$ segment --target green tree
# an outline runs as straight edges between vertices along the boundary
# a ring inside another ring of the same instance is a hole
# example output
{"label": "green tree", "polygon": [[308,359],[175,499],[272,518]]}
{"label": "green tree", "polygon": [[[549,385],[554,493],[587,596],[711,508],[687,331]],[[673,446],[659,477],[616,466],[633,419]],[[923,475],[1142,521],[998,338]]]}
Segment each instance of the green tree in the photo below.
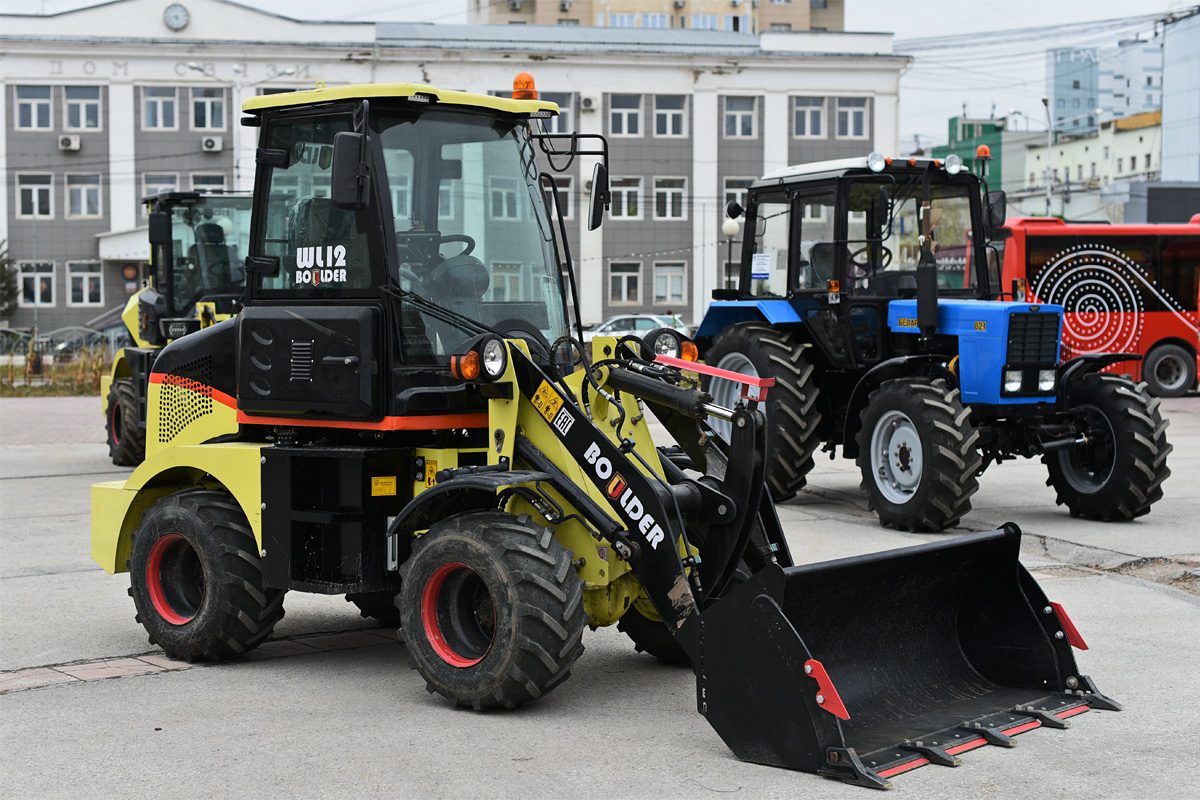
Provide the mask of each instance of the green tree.
{"label": "green tree", "polygon": [[0,318],[9,318],[15,312],[18,303],[19,289],[17,271],[8,252],[7,240],[0,240]]}

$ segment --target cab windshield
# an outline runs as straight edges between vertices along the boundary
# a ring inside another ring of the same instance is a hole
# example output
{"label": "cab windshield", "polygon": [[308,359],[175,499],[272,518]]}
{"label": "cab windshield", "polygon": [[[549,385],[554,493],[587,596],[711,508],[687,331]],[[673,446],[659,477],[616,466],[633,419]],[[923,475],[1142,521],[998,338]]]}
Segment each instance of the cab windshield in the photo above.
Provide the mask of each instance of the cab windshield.
{"label": "cab windshield", "polygon": [[212,196],[195,205],[178,205],[171,209],[173,263],[170,278],[171,316],[184,316],[199,299],[215,295],[241,295],[245,282],[244,262],[248,249],[252,200],[248,197]]}

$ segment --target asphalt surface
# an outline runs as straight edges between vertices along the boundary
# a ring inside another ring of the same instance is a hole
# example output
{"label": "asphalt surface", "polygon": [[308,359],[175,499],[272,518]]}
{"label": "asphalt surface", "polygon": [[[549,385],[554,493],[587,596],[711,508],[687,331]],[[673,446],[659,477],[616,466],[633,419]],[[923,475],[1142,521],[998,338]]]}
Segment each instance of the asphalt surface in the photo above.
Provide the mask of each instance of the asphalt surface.
{"label": "asphalt surface", "polygon": [[[738,761],[696,711],[693,673],[640,656],[615,628],[590,632],[570,679],[539,702],[514,712],[482,713],[450,709],[408,668],[405,646],[340,599],[289,593],[286,616],[257,658],[190,668],[164,658],[135,622],[127,575],[108,576],[89,559],[89,484],[128,474],[107,460],[98,400],[92,398],[0,399],[0,792],[5,798],[185,796],[196,797],[533,798],[866,797],[865,789]],[[1015,749],[989,747],[966,753],[959,769],[929,766],[894,778],[896,797],[1200,797],[1200,595],[1195,577],[1200,561],[1200,397],[1164,401],[1174,450],[1164,498],[1148,515],[1131,523],[1103,524],[1074,519],[1055,504],[1040,462],[1018,461],[991,468],[982,478],[972,513],[954,533],[992,529],[1011,519],[1025,530],[1023,558],[1051,598],[1065,605],[1091,649],[1076,654],[1081,669],[1126,710],[1082,714],[1067,731],[1037,730],[1021,736]],[[946,538],[884,530],[868,511],[853,462],[819,460],[806,493],[779,508],[796,561],[814,561]]]}

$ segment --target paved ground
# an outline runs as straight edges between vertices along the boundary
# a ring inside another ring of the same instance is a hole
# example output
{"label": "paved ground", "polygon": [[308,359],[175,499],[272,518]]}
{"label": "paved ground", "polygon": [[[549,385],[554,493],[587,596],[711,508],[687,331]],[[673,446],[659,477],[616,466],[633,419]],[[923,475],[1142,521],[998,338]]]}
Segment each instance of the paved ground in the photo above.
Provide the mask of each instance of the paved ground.
{"label": "paved ground", "polygon": [[[423,688],[394,634],[359,618],[341,599],[288,594],[286,617],[256,659],[183,669],[147,644],[126,593],[128,577],[103,574],[88,556],[88,485],[127,474],[107,461],[98,400],[90,397],[0,401],[0,792],[6,797],[125,797],[183,794],[196,797],[566,797],[864,797],[865,790],[736,761],[695,709],[693,675],[635,654],[624,636],[609,628],[585,635],[587,649],[568,682],[538,703],[516,712],[479,714],[452,710]],[[1133,524],[1105,525],[1072,519],[1056,506],[1037,462],[1008,463],[988,471],[962,533],[1016,520],[1026,532],[1024,558],[1052,598],[1064,604],[1092,648],[1077,658],[1105,692],[1126,703],[1123,713],[1087,713],[1068,731],[1033,731],[1011,752],[992,747],[966,754],[959,770],[929,767],[896,778],[894,794],[911,797],[1200,797],[1200,658],[1200,603],[1193,576],[1200,558],[1200,398],[1164,402],[1174,448],[1165,499]],[[819,461],[808,492],[780,509],[797,560],[812,561],[944,538],[887,531],[868,512],[852,462]]]}

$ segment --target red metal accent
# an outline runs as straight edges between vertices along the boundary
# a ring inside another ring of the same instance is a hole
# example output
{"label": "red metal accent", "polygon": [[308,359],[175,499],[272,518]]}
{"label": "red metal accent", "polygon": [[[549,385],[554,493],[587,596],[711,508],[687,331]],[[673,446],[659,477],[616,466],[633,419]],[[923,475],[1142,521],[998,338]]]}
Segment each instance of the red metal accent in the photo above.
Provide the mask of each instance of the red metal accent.
{"label": "red metal accent", "polygon": [[151,372],[149,382],[153,384],[168,384],[180,389],[188,390],[211,398],[232,409],[236,409],[236,399],[232,396],[213,388],[189,379],[181,379],[177,376]]}
{"label": "red metal accent", "polygon": [[1041,721],[1033,720],[1002,731],[1003,734],[1011,736],[1025,732],[1041,726]]}
{"label": "red metal accent", "polygon": [[982,737],[968,741],[950,748],[946,748],[945,752],[951,755],[954,755],[984,746],[986,745],[986,740]]}
{"label": "red metal accent", "polygon": [[817,659],[809,659],[804,665],[809,675],[817,681],[819,694],[823,696],[824,703],[819,703],[823,709],[844,720],[849,720],[850,716],[844,705],[827,672],[823,665]]}
{"label": "red metal accent", "polygon": [[389,416],[378,422],[339,421],[302,418],[250,416],[239,410],[237,414],[237,421],[242,424],[274,425],[304,427],[315,427],[385,431],[400,430],[434,430],[488,428],[488,413],[436,415]]}
{"label": "red metal accent", "polygon": [[1089,648],[1070,619],[1065,610],[1060,604],[1051,601],[1051,605],[1054,610],[1057,617],[1062,625],[1068,641],[1074,647],[1081,650],[1088,650]]}
{"label": "red metal accent", "polygon": [[435,653],[447,663],[455,667],[470,667],[482,661],[486,654],[474,659],[465,658],[452,649],[446,641],[437,618],[437,600],[443,583],[451,573],[460,569],[469,570],[466,565],[459,563],[449,563],[438,568],[429,579],[424,588],[421,601],[422,619],[426,637]]}
{"label": "red metal accent", "polygon": [[[656,363],[660,363],[689,371],[724,379],[741,384],[741,399],[753,399],[759,402],[765,401],[767,390],[775,385],[775,378],[763,378],[746,375],[695,362],[691,362],[676,358],[660,355],[655,358]],[[749,387],[754,387],[759,389],[758,397],[754,398],[750,396]]]}
{"label": "red metal accent", "polygon": [[919,757],[911,761],[875,773],[881,778],[887,778],[910,771],[930,763],[929,760],[923,757]]}
{"label": "red metal accent", "polygon": [[146,565],[146,582],[152,605],[161,618],[172,625],[183,625],[191,621],[194,617],[183,617],[174,610],[166,599],[161,580],[161,566],[163,557],[167,549],[177,541],[183,541],[183,537],[177,534],[169,534],[159,539],[153,546]]}
{"label": "red metal accent", "polygon": [[1082,705],[1059,713],[1054,716],[1064,719],[1090,710],[1090,707],[1086,705]]}

